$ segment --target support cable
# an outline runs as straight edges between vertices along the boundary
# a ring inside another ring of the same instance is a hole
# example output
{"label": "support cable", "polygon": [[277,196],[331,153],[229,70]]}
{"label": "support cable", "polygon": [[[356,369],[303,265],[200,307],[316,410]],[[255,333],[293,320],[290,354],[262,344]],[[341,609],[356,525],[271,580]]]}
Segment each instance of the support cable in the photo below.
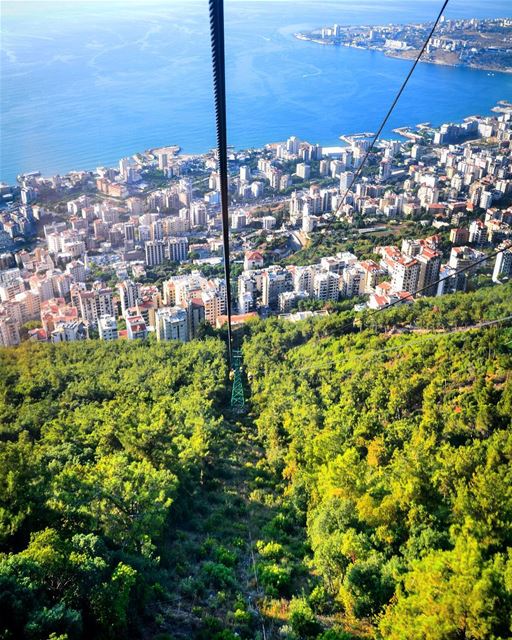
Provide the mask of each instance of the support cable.
{"label": "support cable", "polygon": [[[348,195],[359,178],[373,150],[407,85],[430,41],[450,0],[444,0],[443,4],[440,10],[432,28],[400,88],[393,101],[376,134],[375,134],[369,147],[365,154],[361,163],[354,175],[334,213],[332,218],[327,225],[324,231],[324,238],[332,226],[337,219],[337,216],[344,204]],[[312,256],[314,256],[315,252],[324,239],[319,234],[317,242],[312,244]]]}
{"label": "support cable", "polygon": [[224,269],[226,288],[226,295],[228,327],[228,357],[230,366],[232,366],[232,350],[233,346],[232,337],[231,286],[229,231],[229,205],[227,147],[226,85],[225,78],[225,48],[224,25],[224,11],[223,0],[209,0],[209,6],[214,93],[216,118],[217,148],[220,182]]}
{"label": "support cable", "polygon": [[[225,60],[224,5],[223,0],[209,0],[210,24],[216,121],[217,141],[217,150],[219,169],[222,225],[224,271],[225,275],[228,328],[228,355],[230,366],[232,365],[232,350],[233,346],[232,335],[231,290],[229,232],[229,200],[227,154],[227,125],[226,102]],[[390,107],[343,196],[332,219],[325,228],[325,234],[329,231],[346,200],[348,194],[360,176],[379,138],[424,52],[450,0],[445,0],[431,30],[393,101]],[[323,241],[320,235],[317,242],[313,244],[313,254]]]}

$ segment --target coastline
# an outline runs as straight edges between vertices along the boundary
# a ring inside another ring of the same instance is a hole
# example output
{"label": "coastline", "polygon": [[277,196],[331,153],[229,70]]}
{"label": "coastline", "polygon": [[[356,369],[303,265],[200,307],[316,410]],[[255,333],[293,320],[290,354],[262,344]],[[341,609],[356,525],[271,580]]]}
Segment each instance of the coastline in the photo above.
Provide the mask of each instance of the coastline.
{"label": "coastline", "polygon": [[[512,67],[501,67],[499,68],[485,65],[454,63],[450,63],[441,59],[428,59],[422,57],[419,61],[420,63],[433,64],[438,66],[442,66],[454,68],[462,68],[495,73],[501,73],[512,74]],[[403,60],[410,60],[413,58],[402,55],[398,52],[386,51],[381,51],[386,57]],[[418,50],[411,50],[409,53],[417,55]],[[362,49],[377,51],[376,49],[366,48]],[[351,47],[354,48],[362,48],[360,47]]]}
{"label": "coastline", "polygon": [[[83,136],[68,148],[57,144],[42,145],[45,136],[37,136],[41,144],[31,144],[30,153],[20,154],[17,150],[23,143],[25,132],[21,130],[10,143],[2,142],[3,165],[0,179],[11,185],[16,184],[16,175],[38,170],[47,175],[61,175],[74,170],[93,170],[99,166],[116,166],[120,158],[132,156],[135,151],[159,147],[176,142],[180,144],[183,154],[200,156],[215,146],[214,137],[205,125],[198,126],[190,117],[179,132],[175,126],[164,127],[154,125],[160,121],[156,118],[148,121],[141,135],[126,140],[123,130],[108,139],[99,140],[82,152]],[[395,122],[405,126],[428,120],[435,126],[460,120],[468,113],[489,113],[499,99],[510,96],[512,75],[497,74],[491,78],[484,70],[456,67],[451,71],[442,71],[441,65],[420,65],[415,74],[425,85],[443,88],[443,100],[439,106],[408,100],[406,95],[397,108]],[[339,85],[349,84],[357,89],[357,102],[363,104],[367,101],[369,109],[358,110],[362,115],[354,115],[357,110],[352,104],[345,104],[342,92],[336,89],[336,105],[345,105],[341,115],[331,112],[332,108],[329,103],[321,107],[318,100],[315,113],[324,115],[324,119],[310,121],[296,117],[290,121],[278,112],[278,127],[270,123],[268,131],[262,117],[259,129],[251,125],[245,132],[244,119],[239,109],[230,120],[230,140],[237,149],[260,148],[272,140],[281,140],[292,134],[325,146],[337,146],[340,134],[363,130],[370,130],[383,112],[371,103],[373,90],[347,75],[341,75]],[[294,48],[301,50],[296,66],[301,92],[294,91],[293,100],[304,100],[299,106],[305,105],[309,113],[310,98],[318,87],[328,87],[339,67],[339,60],[348,60],[356,68],[367,67],[372,70],[375,66],[388,75],[375,77],[376,86],[381,92],[378,103],[381,110],[392,101],[390,85],[386,86],[386,78],[402,74],[408,66],[396,64],[387,56],[376,56],[369,50],[365,53],[329,47],[317,48],[316,52],[295,43]],[[463,103],[455,97],[458,92],[453,86],[473,86],[479,89],[468,93]],[[198,114],[198,119],[204,112],[203,123],[210,116],[209,103]],[[390,139],[394,137],[391,126],[384,131],[384,137]],[[315,72],[315,77],[301,78],[306,71]],[[332,126],[329,121],[335,118],[336,122]],[[11,157],[10,149],[16,149]],[[250,110],[255,119],[259,117]],[[198,131],[192,136],[189,131]],[[310,69],[307,64],[314,61]],[[37,153],[44,147],[44,153]]]}
{"label": "coastline", "polygon": [[[142,163],[144,158],[156,160],[158,154],[164,152],[170,152],[184,159],[198,158],[210,156],[215,152],[215,148],[195,153],[187,153],[180,144],[165,144],[157,146],[153,146],[143,151],[136,151],[125,157],[133,158],[137,163]],[[119,158],[113,163],[96,163],[94,167],[88,168],[74,168],[53,173],[38,169],[20,172],[13,182],[4,181],[0,184],[17,187],[19,177],[35,173],[39,173],[43,176],[48,177],[58,176],[62,177],[72,174],[89,173],[97,176],[99,167],[112,167],[123,158]],[[388,136],[391,132],[404,139],[408,139],[414,142],[422,137],[414,131],[425,126],[435,129],[441,125],[434,125],[429,122],[417,124],[405,124],[394,128],[389,132],[379,138],[379,141],[393,139]],[[339,145],[339,141],[349,145],[349,139],[364,135],[360,133],[345,133],[338,136],[335,144],[330,143],[318,145],[325,148],[331,148]],[[244,147],[229,146],[238,153],[258,151],[276,144],[276,142],[269,141],[264,144]],[[499,113],[512,109],[512,101],[501,99],[489,111],[493,113]],[[364,136],[373,136],[373,133],[365,133]]]}
{"label": "coastline", "polygon": [[[385,50],[379,47],[372,47],[356,45],[349,43],[338,44],[332,41],[323,41],[317,38],[300,33],[293,33],[295,38],[302,41],[310,42],[324,46],[335,46],[380,53],[389,58],[401,60],[413,60],[415,56],[420,50],[408,50],[406,55],[398,51]],[[496,67],[485,65],[480,65],[459,63],[455,64],[441,59],[426,59],[422,57],[419,62],[423,63],[455,68],[462,68],[495,73],[499,73],[512,74],[512,67]]]}

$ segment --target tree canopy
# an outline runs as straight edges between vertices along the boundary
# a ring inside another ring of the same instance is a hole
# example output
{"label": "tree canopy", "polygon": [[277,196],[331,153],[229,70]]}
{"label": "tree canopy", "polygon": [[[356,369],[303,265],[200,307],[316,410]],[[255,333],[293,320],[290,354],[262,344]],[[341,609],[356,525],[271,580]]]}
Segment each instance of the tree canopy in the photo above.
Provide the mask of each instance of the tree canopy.
{"label": "tree canopy", "polygon": [[342,640],[504,640],[512,634],[512,322],[511,284],[495,288],[420,301],[366,317],[357,325],[350,309],[298,323],[273,319],[248,323],[240,333],[249,413],[240,417],[229,413],[229,380],[224,341],[209,335],[188,344],[145,341],[87,342],[57,345],[29,343],[0,351],[0,639],[65,640],[132,638],[219,640],[266,638]]}

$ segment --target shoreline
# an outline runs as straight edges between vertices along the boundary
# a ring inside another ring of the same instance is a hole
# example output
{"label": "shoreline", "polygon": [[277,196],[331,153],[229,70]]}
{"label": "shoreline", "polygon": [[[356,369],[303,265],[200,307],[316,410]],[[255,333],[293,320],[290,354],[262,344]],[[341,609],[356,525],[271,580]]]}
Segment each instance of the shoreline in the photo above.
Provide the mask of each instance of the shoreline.
{"label": "shoreline", "polygon": [[[189,151],[186,144],[156,144],[146,147],[144,151],[133,150],[128,153],[118,153],[113,144],[111,153],[107,150],[103,156],[110,156],[110,159],[101,159],[103,147],[98,147],[98,159],[89,165],[71,161],[68,165],[65,159],[61,165],[59,160],[53,163],[54,169],[47,169],[41,164],[35,164],[22,170],[15,168],[11,169],[6,166],[6,176],[0,176],[0,183],[15,187],[18,185],[17,176],[34,172],[39,172],[45,176],[62,176],[76,172],[86,172],[95,173],[98,167],[115,167],[122,158],[132,157],[138,154],[149,153],[166,148],[179,148],[181,156],[202,157],[210,153],[213,147]],[[297,135],[314,140],[322,147],[330,147],[339,145],[340,138],[352,135],[351,128],[339,128],[340,133],[321,135],[311,135],[303,134],[299,131]],[[426,116],[434,128],[438,127],[447,122],[458,122],[464,118],[464,114],[453,113],[448,115],[444,109],[442,114],[434,114],[433,118]],[[485,105],[475,105],[468,109],[474,113],[490,115],[497,110],[500,105],[508,105],[507,100],[502,99]],[[402,118],[400,127],[395,127],[383,133],[381,140],[392,139],[398,128],[405,129],[415,128],[416,116],[409,114],[407,118]],[[239,152],[260,149],[271,143],[268,139],[247,144],[237,144],[232,147]],[[456,69],[461,69],[464,65],[447,65],[428,60],[420,60],[439,66],[450,66]],[[273,140],[284,139],[291,132],[278,132],[278,136],[273,136]],[[484,69],[474,67],[466,65],[465,68],[489,75]],[[401,56],[386,54],[385,58],[405,59]],[[365,47],[351,47],[347,45],[340,45],[349,48],[357,48],[369,51],[376,51]],[[512,70],[500,78],[510,78]],[[138,148],[144,148],[144,140]],[[312,41],[303,37],[298,39]],[[503,90],[500,97],[507,93]]]}
{"label": "shoreline", "polygon": [[[323,41],[315,37],[300,33],[294,33],[293,36],[298,40],[305,42],[309,42],[323,46],[328,46],[341,47],[372,52],[380,53],[389,58],[406,61],[413,61],[414,57],[409,57],[402,55],[398,52],[394,52],[390,50],[384,50],[380,48],[355,45],[349,43],[345,44],[340,44],[330,41]],[[493,73],[497,73],[512,74],[512,67],[499,68],[482,65],[466,64],[462,63],[458,64],[452,64],[440,59],[436,60],[426,59],[422,57],[419,62],[433,65],[453,68],[468,69]],[[409,51],[417,54],[419,50]]]}
{"label": "shoreline", "polygon": [[[487,66],[482,66],[471,64],[453,64],[440,60],[435,60],[420,58],[419,63],[432,64],[438,66],[463,69],[467,69],[492,73],[499,73],[512,74],[512,67],[498,68]],[[387,57],[400,60],[408,61],[412,61],[413,59],[391,52],[383,52],[375,49],[363,48],[370,51],[377,51],[383,53]],[[362,47],[351,47],[354,48],[360,48]]]}
{"label": "shoreline", "polygon": [[[97,162],[93,168],[73,168],[66,171],[62,171],[55,173],[47,173],[43,170],[37,169],[33,169],[18,173],[16,179],[12,182],[4,180],[0,180],[0,184],[17,187],[19,185],[17,177],[34,173],[39,173],[46,178],[57,176],[63,177],[75,173],[88,173],[97,174],[96,170],[100,167],[112,168],[123,158],[135,158],[135,156],[154,155],[155,152],[173,148],[177,151],[176,155],[182,158],[190,158],[207,156],[215,152],[215,148],[196,153],[187,152],[181,145],[177,144],[163,145],[149,147],[143,151],[135,151],[128,156],[120,156],[112,164],[104,162]],[[404,139],[414,140],[411,132],[421,125],[415,124],[404,124],[394,128],[389,132],[379,138],[379,141],[394,139],[389,137],[391,133],[395,134]],[[362,134],[344,133],[336,137],[332,142],[318,145],[327,148],[340,145],[340,139],[344,144],[348,144],[347,139]],[[250,147],[236,147],[230,145],[234,151],[240,153],[258,151],[277,142],[273,141]],[[491,114],[506,108],[512,108],[512,103],[504,98],[488,110]],[[436,125],[429,123],[429,127],[436,129],[444,123]],[[407,132],[406,136],[403,132]]]}

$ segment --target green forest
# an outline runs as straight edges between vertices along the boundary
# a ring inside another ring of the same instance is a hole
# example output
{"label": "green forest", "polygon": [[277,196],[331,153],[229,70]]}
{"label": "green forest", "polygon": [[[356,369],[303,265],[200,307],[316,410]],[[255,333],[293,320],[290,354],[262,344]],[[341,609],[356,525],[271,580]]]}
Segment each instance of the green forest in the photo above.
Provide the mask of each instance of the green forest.
{"label": "green forest", "polygon": [[221,335],[185,344],[175,343],[91,341],[59,345],[26,343],[0,353],[0,639],[55,640],[134,638],[153,640],[280,640],[507,640],[512,630],[512,284],[403,305],[378,314],[362,314],[354,324],[351,310],[295,324],[274,319],[249,323],[236,339],[242,346],[247,409],[243,416],[230,413],[230,385],[225,343]]}

